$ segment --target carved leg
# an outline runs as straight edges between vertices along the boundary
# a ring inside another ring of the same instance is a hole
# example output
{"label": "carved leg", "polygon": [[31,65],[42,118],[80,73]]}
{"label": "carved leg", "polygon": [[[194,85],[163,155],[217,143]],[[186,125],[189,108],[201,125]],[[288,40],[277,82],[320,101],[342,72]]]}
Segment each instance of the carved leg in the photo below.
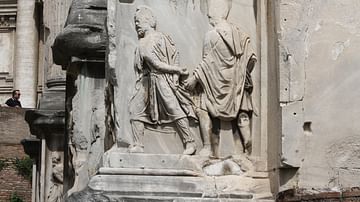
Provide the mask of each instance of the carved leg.
{"label": "carved leg", "polygon": [[193,135],[191,131],[189,126],[189,122],[187,118],[183,118],[176,121],[176,125],[177,129],[181,136],[185,145],[185,149],[183,153],[185,155],[190,155],[194,154],[196,150],[196,146],[194,140]]}
{"label": "carved leg", "polygon": [[249,115],[245,112],[240,112],[239,116],[238,117],[237,124],[241,135],[243,139],[244,152],[251,154],[252,144],[251,136],[250,123],[250,119]]}
{"label": "carved leg", "polygon": [[139,121],[131,121],[131,125],[133,136],[133,145],[130,145],[129,150],[130,153],[143,153],[144,151],[144,146],[141,141],[139,137],[144,135],[144,123]]}
{"label": "carved leg", "polygon": [[203,156],[211,156],[213,153],[212,154],[211,141],[212,127],[212,123],[209,115],[208,112],[199,108],[197,108],[196,113],[199,119],[200,131],[203,141],[203,147],[199,154]]}

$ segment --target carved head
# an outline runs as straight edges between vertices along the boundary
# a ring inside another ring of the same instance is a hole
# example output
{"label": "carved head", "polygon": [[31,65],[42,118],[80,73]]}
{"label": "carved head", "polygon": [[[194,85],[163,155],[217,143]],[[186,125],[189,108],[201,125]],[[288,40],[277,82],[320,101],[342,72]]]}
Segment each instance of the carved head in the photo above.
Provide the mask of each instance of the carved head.
{"label": "carved head", "polygon": [[135,24],[135,28],[138,34],[139,38],[145,37],[144,36],[147,31],[156,29],[156,19],[152,11],[149,7],[145,6],[140,6],[136,9],[135,18],[134,16]]}
{"label": "carved head", "polygon": [[232,5],[232,1],[230,0],[210,0],[209,2],[208,15],[209,21],[212,26],[214,26],[220,22],[227,19],[228,16]]}
{"label": "carved head", "polygon": [[52,155],[52,160],[53,166],[54,166],[59,163],[61,162],[61,157],[59,153],[57,152],[53,152]]}

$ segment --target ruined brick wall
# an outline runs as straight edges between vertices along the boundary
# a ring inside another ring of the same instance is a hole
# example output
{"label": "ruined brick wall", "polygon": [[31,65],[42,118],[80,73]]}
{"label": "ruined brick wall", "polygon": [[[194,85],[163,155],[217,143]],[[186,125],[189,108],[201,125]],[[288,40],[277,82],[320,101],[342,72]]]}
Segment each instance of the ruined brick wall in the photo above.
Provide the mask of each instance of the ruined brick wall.
{"label": "ruined brick wall", "polygon": [[13,193],[15,193],[24,201],[30,202],[31,200],[31,193],[32,195],[31,186],[31,181],[27,180],[23,176],[19,175],[14,163],[16,159],[12,158],[0,158],[0,160],[4,161],[6,165],[0,172],[0,202],[5,202],[9,201],[10,198]]}
{"label": "ruined brick wall", "polygon": [[20,142],[20,141],[30,135],[28,124],[24,121],[25,109],[20,109],[0,107],[0,161],[4,162],[5,166],[0,172],[0,202],[5,202],[9,201],[11,194],[16,192],[18,196],[22,198],[25,201],[31,201],[31,182],[20,175],[19,175],[14,163],[16,158],[23,159],[26,155]]}

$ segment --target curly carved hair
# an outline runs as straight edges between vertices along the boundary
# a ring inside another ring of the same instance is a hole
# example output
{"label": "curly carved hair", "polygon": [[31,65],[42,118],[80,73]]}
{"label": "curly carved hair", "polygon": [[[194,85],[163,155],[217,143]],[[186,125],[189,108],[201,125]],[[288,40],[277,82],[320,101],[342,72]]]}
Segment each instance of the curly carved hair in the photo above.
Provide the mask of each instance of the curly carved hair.
{"label": "curly carved hair", "polygon": [[141,18],[149,22],[150,26],[155,29],[156,27],[156,18],[153,13],[152,9],[146,6],[143,6],[143,5],[136,8],[135,16],[134,19]]}

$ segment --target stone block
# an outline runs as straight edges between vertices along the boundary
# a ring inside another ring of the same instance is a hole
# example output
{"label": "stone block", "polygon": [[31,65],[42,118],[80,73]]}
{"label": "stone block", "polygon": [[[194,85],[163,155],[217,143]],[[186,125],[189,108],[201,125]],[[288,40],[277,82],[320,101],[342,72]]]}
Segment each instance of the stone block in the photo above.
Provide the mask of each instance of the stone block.
{"label": "stone block", "polygon": [[110,151],[105,155],[104,162],[105,167],[114,168],[121,168],[154,169],[174,169],[185,170],[198,171],[198,172],[202,171],[202,166],[207,159],[207,157],[195,156],[182,155],[150,154],[123,153],[114,151]]}

